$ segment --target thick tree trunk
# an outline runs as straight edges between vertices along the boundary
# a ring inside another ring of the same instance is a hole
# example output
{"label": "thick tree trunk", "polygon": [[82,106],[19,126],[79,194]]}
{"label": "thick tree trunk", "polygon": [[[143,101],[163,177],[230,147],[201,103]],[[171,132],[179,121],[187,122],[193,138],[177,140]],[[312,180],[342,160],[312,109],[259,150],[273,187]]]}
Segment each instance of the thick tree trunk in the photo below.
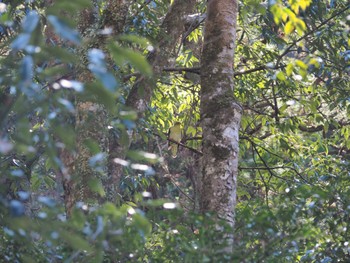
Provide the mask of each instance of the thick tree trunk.
{"label": "thick tree trunk", "polygon": [[[207,6],[207,16],[205,26],[204,42],[201,60],[201,120],[203,131],[202,185],[200,200],[200,208],[202,212],[212,212],[216,214],[218,218],[227,222],[229,226],[234,227],[234,213],[236,202],[236,189],[238,169],[239,131],[242,109],[240,105],[235,101],[233,93],[234,88],[233,79],[233,64],[236,33],[236,24],[238,5],[238,0],[209,0]],[[227,239],[228,245],[224,251],[228,252],[232,251],[233,236],[232,232],[227,234]]]}
{"label": "thick tree trunk", "polygon": [[[119,157],[123,151],[120,142],[119,144],[120,139],[119,139],[115,130],[111,129],[109,132],[109,149],[108,153],[107,166],[108,178],[105,185],[107,200],[115,203],[117,199],[118,189],[120,181],[121,167],[117,165],[114,161],[114,159]],[[114,34],[119,34],[123,32],[124,27],[129,7],[132,1],[130,0],[110,0],[107,5],[102,22],[102,24],[109,28],[113,29]]]}

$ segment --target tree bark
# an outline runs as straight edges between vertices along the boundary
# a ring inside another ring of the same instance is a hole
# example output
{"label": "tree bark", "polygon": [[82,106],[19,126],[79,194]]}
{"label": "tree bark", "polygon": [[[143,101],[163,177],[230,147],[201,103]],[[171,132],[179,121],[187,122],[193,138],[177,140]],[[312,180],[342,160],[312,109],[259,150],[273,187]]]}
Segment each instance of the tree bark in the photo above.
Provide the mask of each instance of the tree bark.
{"label": "tree bark", "polygon": [[[212,212],[220,219],[225,220],[230,227],[234,227],[234,212],[236,204],[236,189],[238,169],[239,135],[239,131],[242,109],[240,105],[236,102],[233,94],[234,88],[233,78],[234,76],[233,68],[234,52],[236,36],[236,25],[238,5],[238,1],[234,0],[209,0],[207,4],[207,16],[205,26],[204,42],[201,60],[201,121],[203,132],[202,183],[200,199],[200,208],[203,213],[208,212]],[[225,247],[225,252],[231,252],[233,241],[233,228],[232,231],[226,235],[227,247]]]}

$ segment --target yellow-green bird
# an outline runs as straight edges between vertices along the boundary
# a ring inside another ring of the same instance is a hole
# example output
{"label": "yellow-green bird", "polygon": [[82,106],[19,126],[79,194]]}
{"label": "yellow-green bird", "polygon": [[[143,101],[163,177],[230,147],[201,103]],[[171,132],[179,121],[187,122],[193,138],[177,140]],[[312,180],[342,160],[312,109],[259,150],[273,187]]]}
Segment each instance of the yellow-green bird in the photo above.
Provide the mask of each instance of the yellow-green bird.
{"label": "yellow-green bird", "polygon": [[[169,130],[168,138],[180,143],[181,139],[182,139],[181,124],[180,122],[176,122]],[[170,142],[169,144],[169,148],[171,151],[172,157],[176,159],[177,155],[179,145],[175,143]]]}

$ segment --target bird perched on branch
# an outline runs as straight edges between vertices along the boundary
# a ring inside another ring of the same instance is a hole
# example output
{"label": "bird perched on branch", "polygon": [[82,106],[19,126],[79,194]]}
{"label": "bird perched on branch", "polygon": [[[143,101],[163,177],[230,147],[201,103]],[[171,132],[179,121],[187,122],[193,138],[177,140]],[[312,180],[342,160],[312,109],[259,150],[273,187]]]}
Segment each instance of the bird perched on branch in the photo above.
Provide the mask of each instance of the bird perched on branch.
{"label": "bird perched on branch", "polygon": [[[168,138],[176,142],[180,143],[180,142],[182,138],[181,123],[179,122],[177,122],[169,129]],[[169,142],[169,150],[171,150],[172,157],[176,159],[177,155],[179,145],[173,142]]]}

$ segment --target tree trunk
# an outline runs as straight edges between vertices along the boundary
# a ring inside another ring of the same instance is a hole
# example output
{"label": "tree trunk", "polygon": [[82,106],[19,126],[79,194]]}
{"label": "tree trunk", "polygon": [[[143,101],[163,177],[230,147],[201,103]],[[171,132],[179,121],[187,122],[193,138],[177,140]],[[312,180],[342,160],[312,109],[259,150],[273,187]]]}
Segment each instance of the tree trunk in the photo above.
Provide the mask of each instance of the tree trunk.
{"label": "tree trunk", "polygon": [[[174,58],[174,50],[180,39],[181,35],[185,31],[186,16],[192,13],[196,2],[195,0],[175,0],[170,8],[163,21],[157,39],[158,47],[148,56],[148,62],[153,66],[153,74],[152,78],[147,78],[144,76],[138,77],[127,98],[126,104],[129,108],[134,109],[138,114],[141,118],[147,110],[147,106],[151,99],[156,84],[156,80],[160,77],[163,69],[164,68],[170,65],[170,58]],[[119,185],[122,175],[122,166],[113,161],[115,158],[124,159],[131,142],[127,145],[123,145],[118,142],[117,138],[111,139],[108,167],[109,173],[113,181],[110,183],[116,187]]]}
{"label": "tree trunk", "polygon": [[[201,122],[203,130],[202,186],[200,198],[200,208],[203,213],[208,212],[212,212],[220,219],[225,220],[230,227],[234,227],[234,213],[236,202],[236,189],[238,169],[239,133],[240,122],[242,113],[242,108],[235,100],[233,93],[234,89],[233,78],[233,68],[234,52],[236,36],[236,24],[238,5],[236,0],[209,0],[207,6],[207,16],[205,26],[204,42],[201,60]],[[231,252],[233,241],[233,230],[226,235],[228,244],[224,252]]]}
{"label": "tree trunk", "polygon": [[146,79],[142,77],[137,80],[135,85],[132,88],[126,102],[126,105],[136,110],[141,115],[147,110],[147,106],[150,101],[156,81],[160,76],[164,67],[170,66],[170,58],[174,58],[174,50],[179,41],[180,38],[185,29],[186,19],[187,15],[192,14],[196,1],[194,0],[174,0],[174,1],[163,21],[157,39],[158,47],[148,58],[149,63],[153,66],[154,75],[152,79]]}
{"label": "tree trunk", "polygon": [[[111,150],[108,128],[108,113],[102,104],[90,101],[84,101],[77,99],[76,105],[75,126],[77,137],[74,155],[68,155],[65,151],[62,156],[67,171],[60,171],[64,176],[63,184],[65,191],[65,201],[67,216],[71,214],[72,209],[77,201],[81,201],[94,203],[102,198],[96,194],[96,190],[101,194],[101,187],[103,187],[106,195],[104,199],[112,201],[115,194],[115,188],[113,184],[113,174],[108,173],[107,162],[110,158],[106,158]],[[82,82],[87,83],[91,83],[95,80],[92,74],[87,68],[86,54],[89,48],[97,48],[104,49],[106,37],[102,35],[99,35],[98,31],[104,28],[108,28],[112,30],[112,36],[122,33],[131,0],[111,0],[106,3],[107,4],[100,20],[93,9],[84,9],[80,14],[78,28],[83,38],[87,40],[88,44],[84,46],[79,50],[82,59],[81,68],[77,70],[78,74],[77,79]],[[97,160],[96,168],[91,161],[91,157],[98,153],[102,153],[101,159]],[[95,191],[90,191],[92,187]]]}

